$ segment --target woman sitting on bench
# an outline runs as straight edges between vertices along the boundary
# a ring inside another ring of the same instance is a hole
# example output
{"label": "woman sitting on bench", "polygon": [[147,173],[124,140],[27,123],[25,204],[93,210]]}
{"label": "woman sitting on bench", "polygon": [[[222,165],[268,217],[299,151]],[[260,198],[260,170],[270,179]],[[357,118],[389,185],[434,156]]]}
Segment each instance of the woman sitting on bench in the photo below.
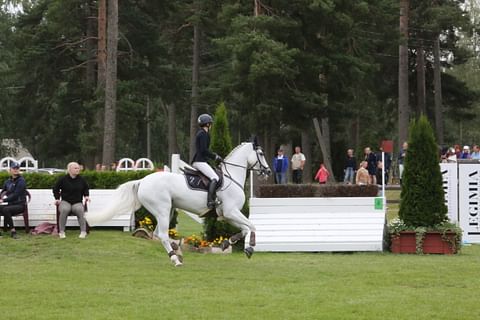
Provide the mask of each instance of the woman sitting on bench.
{"label": "woman sitting on bench", "polygon": [[53,192],[55,199],[55,205],[57,205],[60,213],[59,224],[59,238],[63,239],[66,238],[65,231],[67,218],[70,213],[71,212],[77,216],[80,229],[80,233],[79,238],[83,239],[87,237],[86,226],[86,221],[84,217],[84,212],[83,199],[89,202],[89,187],[86,181],[79,175],[80,171],[80,167],[78,163],[72,162],[67,165],[67,175],[60,177],[59,179],[53,188]]}

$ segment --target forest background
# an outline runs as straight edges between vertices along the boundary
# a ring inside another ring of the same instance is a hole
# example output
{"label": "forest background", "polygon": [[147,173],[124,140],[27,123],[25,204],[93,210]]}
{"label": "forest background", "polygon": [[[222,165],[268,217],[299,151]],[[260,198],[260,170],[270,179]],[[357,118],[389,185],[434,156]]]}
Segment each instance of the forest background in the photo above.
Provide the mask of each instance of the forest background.
{"label": "forest background", "polygon": [[[171,153],[179,153],[186,162],[191,159],[197,116],[202,113],[214,114],[220,102],[226,105],[233,146],[256,134],[270,160],[280,145],[286,147],[289,155],[295,145],[301,145],[308,160],[304,180],[309,181],[321,161],[329,161],[336,176],[341,178],[346,148],[354,148],[358,159],[367,145],[377,152],[382,140],[395,140],[394,159],[405,136],[409,120],[424,112],[434,125],[440,145],[480,143],[480,132],[478,124],[480,83],[479,78],[478,1],[446,0],[224,0],[57,0],[15,1],[1,1],[0,12],[0,138],[18,139],[44,167],[64,167],[67,162],[77,159],[92,170],[96,163],[108,164],[123,157],[137,158],[145,157],[168,165]],[[0,157],[8,151],[0,149]]]}

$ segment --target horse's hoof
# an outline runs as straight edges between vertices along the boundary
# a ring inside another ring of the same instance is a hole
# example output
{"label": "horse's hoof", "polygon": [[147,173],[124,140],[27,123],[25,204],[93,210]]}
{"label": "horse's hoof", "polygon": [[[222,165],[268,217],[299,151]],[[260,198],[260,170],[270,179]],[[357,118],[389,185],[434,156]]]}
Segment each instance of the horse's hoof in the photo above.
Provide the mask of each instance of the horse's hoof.
{"label": "horse's hoof", "polygon": [[223,240],[220,246],[221,250],[224,251],[229,248],[230,244],[229,240],[225,239],[226,240]]}
{"label": "horse's hoof", "polygon": [[248,247],[244,249],[244,251],[247,257],[248,258],[250,259],[254,252],[254,249],[252,247]]}
{"label": "horse's hoof", "polygon": [[179,267],[183,266],[183,263],[181,262],[177,262],[179,263],[175,263],[175,267]]}

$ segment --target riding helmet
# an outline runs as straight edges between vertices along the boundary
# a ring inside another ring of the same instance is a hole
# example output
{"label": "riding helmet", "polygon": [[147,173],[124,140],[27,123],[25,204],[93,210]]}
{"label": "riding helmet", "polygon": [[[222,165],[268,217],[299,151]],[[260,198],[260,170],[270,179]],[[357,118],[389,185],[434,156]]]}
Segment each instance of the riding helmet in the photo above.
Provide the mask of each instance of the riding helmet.
{"label": "riding helmet", "polygon": [[201,114],[198,118],[198,124],[201,128],[202,127],[208,124],[212,124],[213,122],[213,118],[208,114]]}

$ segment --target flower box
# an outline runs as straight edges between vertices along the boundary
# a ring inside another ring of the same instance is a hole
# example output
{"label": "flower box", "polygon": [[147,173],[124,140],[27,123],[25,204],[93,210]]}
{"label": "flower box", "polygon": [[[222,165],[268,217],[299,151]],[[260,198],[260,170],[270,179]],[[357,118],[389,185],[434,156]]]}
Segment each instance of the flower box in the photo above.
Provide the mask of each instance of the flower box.
{"label": "flower box", "polygon": [[456,233],[452,232],[447,232],[443,237],[441,232],[427,232],[427,233],[423,242],[423,253],[428,254],[453,254],[457,253],[457,249],[455,245],[455,241]]}
{"label": "flower box", "polygon": [[[456,232],[447,232],[444,237],[441,232],[430,231],[425,233],[422,243],[422,252],[425,254],[455,254],[459,251],[455,244]],[[398,234],[392,235],[391,240],[391,249],[392,253],[416,253],[416,233],[413,231],[403,231]]]}
{"label": "flower box", "polygon": [[392,235],[391,240],[391,249],[392,253],[416,253],[416,233],[413,231],[403,231],[398,234]]}

